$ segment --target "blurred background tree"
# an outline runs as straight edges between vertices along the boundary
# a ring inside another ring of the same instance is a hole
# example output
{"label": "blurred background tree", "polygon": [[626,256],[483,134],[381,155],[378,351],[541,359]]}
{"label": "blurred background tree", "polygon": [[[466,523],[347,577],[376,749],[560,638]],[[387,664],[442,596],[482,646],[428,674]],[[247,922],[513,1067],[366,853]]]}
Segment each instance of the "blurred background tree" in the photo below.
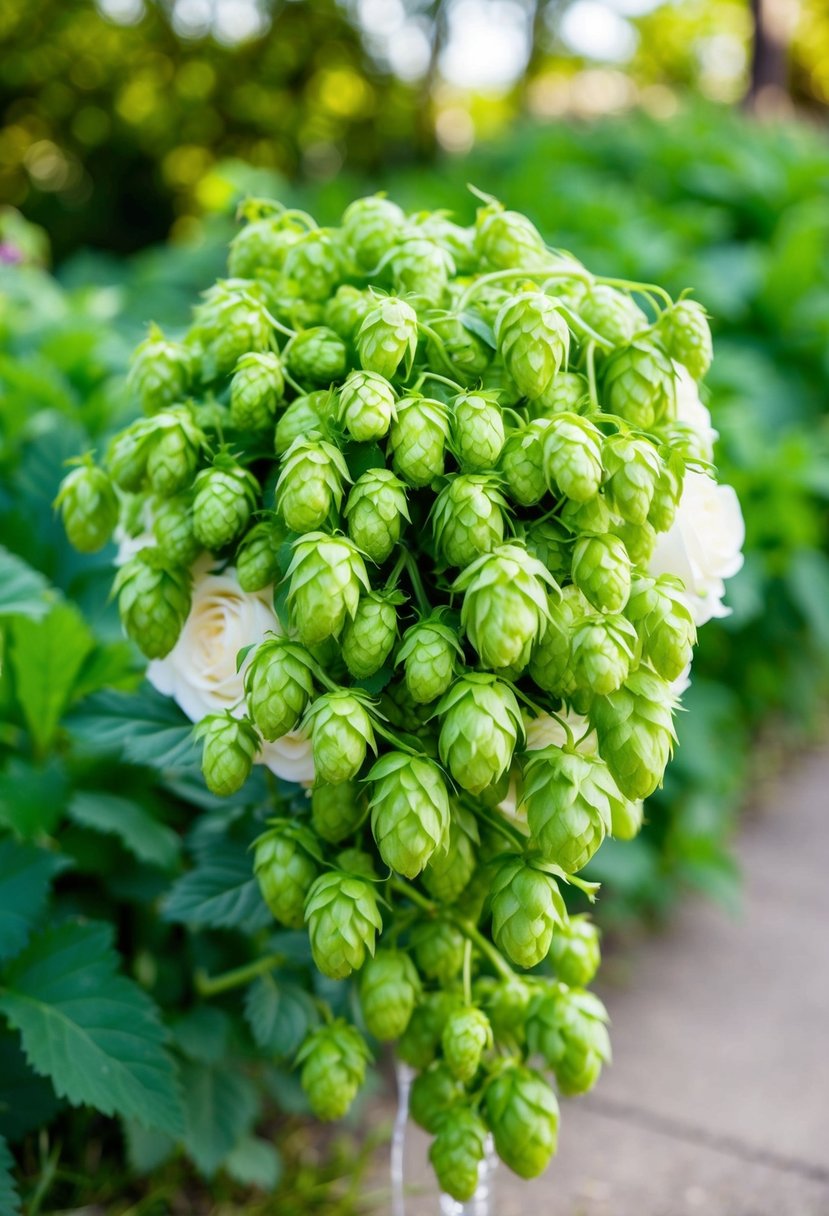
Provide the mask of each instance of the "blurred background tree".
{"label": "blurred background tree", "polygon": [[371,173],[406,161],[430,159],[441,151],[463,154],[479,139],[497,133],[522,112],[546,120],[569,114],[588,116],[640,106],[663,117],[675,111],[685,90],[722,103],[748,98],[759,111],[797,106],[817,111],[829,101],[829,11],[824,0],[390,0],[38,0],[4,0],[0,14],[0,197],[49,230],[58,260],[82,244],[126,252],[165,237],[177,218],[222,203],[203,194],[217,185],[206,173],[216,161],[234,158],[292,179],[328,181],[344,166]]}

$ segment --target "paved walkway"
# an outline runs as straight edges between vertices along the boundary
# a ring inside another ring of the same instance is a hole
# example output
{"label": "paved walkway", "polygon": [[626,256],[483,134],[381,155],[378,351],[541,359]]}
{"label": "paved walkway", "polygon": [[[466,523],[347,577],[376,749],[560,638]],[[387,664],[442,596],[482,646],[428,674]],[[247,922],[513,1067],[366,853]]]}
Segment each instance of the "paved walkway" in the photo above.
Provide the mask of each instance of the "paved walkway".
{"label": "paved walkway", "polygon": [[[738,848],[745,884],[742,914],[736,919],[706,901],[689,900],[666,932],[642,944],[630,960],[624,987],[606,985],[602,993],[612,1017],[614,1062],[592,1095],[563,1103],[559,1155],[542,1180],[522,1185],[500,1166],[496,1184],[495,1216],[829,1216],[829,753],[803,758],[780,786],[768,790],[745,826]],[[422,1179],[425,1141],[416,1131],[408,1152],[408,1176]],[[407,1205],[406,1216],[432,1216],[438,1204],[424,1197]]]}

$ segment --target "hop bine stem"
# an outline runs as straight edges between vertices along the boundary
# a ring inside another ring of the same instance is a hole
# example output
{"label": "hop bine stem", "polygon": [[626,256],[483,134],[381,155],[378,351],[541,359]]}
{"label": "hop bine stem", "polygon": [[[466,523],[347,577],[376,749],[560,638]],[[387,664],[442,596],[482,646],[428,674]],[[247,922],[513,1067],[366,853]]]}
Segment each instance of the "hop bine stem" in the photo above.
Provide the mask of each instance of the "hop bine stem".
{"label": "hop bine stem", "polygon": [[428,599],[415,561],[412,554],[407,549],[402,555],[420,611],[425,616],[429,615],[432,609]]}
{"label": "hop bine stem", "polygon": [[[472,923],[461,917],[452,917],[453,922],[470,943],[483,955],[503,978],[514,979],[516,974],[498,951],[478,930]],[[389,881],[392,890],[411,901],[432,917],[437,913],[437,905],[422,894],[408,883],[400,879],[392,877]]]}
{"label": "hop bine stem", "polygon": [[203,997],[213,997],[235,988],[243,986],[286,962],[285,955],[269,954],[242,966],[212,977],[205,970],[197,970],[194,977],[195,990]]}
{"label": "hop bine stem", "polygon": [[594,282],[607,286],[618,288],[629,292],[636,291],[649,296],[654,295],[663,301],[666,307],[671,307],[674,302],[669,293],[663,288],[658,285],[643,283],[621,279],[598,276]]}

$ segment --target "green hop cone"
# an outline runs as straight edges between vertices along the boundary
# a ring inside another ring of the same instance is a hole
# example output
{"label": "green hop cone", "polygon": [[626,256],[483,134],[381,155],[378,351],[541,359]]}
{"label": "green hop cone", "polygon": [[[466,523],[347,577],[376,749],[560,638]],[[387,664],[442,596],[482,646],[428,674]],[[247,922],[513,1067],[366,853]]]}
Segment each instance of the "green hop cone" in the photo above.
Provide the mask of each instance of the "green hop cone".
{"label": "green hop cone", "polygon": [[[418,969],[429,979],[435,981],[442,986],[448,986],[460,974],[463,964],[466,940],[460,930],[448,919],[435,919],[419,923],[412,936],[412,944]],[[442,1023],[437,1037],[440,1037],[444,1023]]]}
{"label": "green hop cone", "polygon": [[88,459],[75,468],[62,480],[54,505],[60,512],[67,539],[76,550],[83,553],[93,553],[99,551],[109,540],[118,520],[119,504],[109,476]]}
{"label": "green hop cone", "polygon": [[349,536],[355,545],[373,561],[379,564],[387,559],[400,539],[404,522],[409,521],[405,484],[391,470],[376,468],[363,473],[356,481],[349,495],[344,511]]}
{"label": "green hop cone", "polygon": [[306,534],[294,543],[292,560],[286,576],[289,580],[288,600],[300,641],[307,646],[315,646],[329,638],[339,636],[347,618],[356,614],[361,592],[371,590],[362,557],[352,542],[344,537],[315,532]]}
{"label": "green hop cone", "polygon": [[442,903],[452,903],[460,896],[471,878],[477,863],[477,851],[480,844],[480,838],[475,815],[460,803],[452,801],[447,847],[445,851],[438,850],[432,856],[421,876],[422,885],[432,897]]}
{"label": "green hop cone", "polygon": [[459,394],[452,400],[451,410],[453,449],[463,472],[472,473],[486,469],[493,469],[497,464],[505,439],[504,425],[496,394],[477,391]]}
{"label": "green hop cone", "polygon": [[600,494],[585,502],[577,502],[569,499],[564,502],[558,515],[559,522],[572,538],[585,534],[600,535],[614,530],[617,524],[623,524],[612,513],[605,494]]}
{"label": "green hop cone", "polygon": [[447,790],[440,768],[431,760],[393,750],[383,755],[372,768],[367,778],[371,785],[371,829],[380,854],[386,864],[405,878],[414,878],[421,872],[437,849],[446,846],[450,814]]}
{"label": "green hop cone", "polygon": [[228,797],[238,792],[250,776],[254,758],[260,746],[260,740],[254,725],[245,718],[236,718],[227,712],[211,715],[202,719],[195,729],[194,737],[203,741],[202,769],[206,784],[211,793],[220,797]]}
{"label": "green hop cone", "polygon": [[330,1121],[341,1118],[346,1114],[364,1081],[367,1064],[371,1058],[367,1044],[356,1028],[341,1018],[331,1023],[318,1027],[308,1035],[297,1053],[296,1064],[302,1065],[301,1082],[314,1115],[321,1120]]}
{"label": "green hop cone", "polygon": [[430,1147],[429,1157],[441,1189],[455,1200],[464,1204],[473,1197],[478,1187],[480,1165],[486,1155],[487,1127],[480,1115],[467,1107],[459,1105],[446,1112],[440,1120],[436,1135]]}
{"label": "green hop cone", "polygon": [[187,336],[188,345],[200,356],[201,379],[207,383],[229,376],[243,356],[268,350],[273,344],[273,329],[270,316],[261,298],[250,289],[253,285],[241,280],[232,280],[218,283],[205,294],[202,302],[195,311],[193,324]]}
{"label": "green hop cone", "polygon": [[367,291],[363,291],[349,284],[343,284],[325,304],[324,319],[326,326],[334,331],[348,344],[352,344],[359,328],[374,303],[374,296]]}
{"label": "green hop cone", "polygon": [[696,381],[702,380],[709,368],[714,354],[710,328],[704,308],[695,301],[683,299],[663,311],[655,327],[657,333],[669,357],[682,364]]}
{"label": "green hop cone", "polygon": [[239,209],[238,218],[245,218],[246,222],[231,240],[228,258],[228,272],[233,277],[253,279],[263,272],[278,271],[282,267],[287,247],[298,239],[303,230],[285,215],[274,213],[271,205],[261,200],[250,199],[245,201]]}
{"label": "green hop cone", "polygon": [[527,1031],[530,1050],[541,1055],[555,1074],[559,1090],[567,1096],[585,1093],[596,1084],[603,1064],[611,1059],[611,1051],[607,1027],[608,1015],[601,1001],[593,994],[577,989],[560,987],[554,991],[537,995],[531,1004],[528,1018]]}
{"label": "green hop cone", "polygon": [[407,954],[400,950],[382,949],[364,966],[360,976],[359,991],[360,1003],[366,1028],[373,1037],[384,1042],[399,1038],[404,1033],[421,991],[421,984],[416,968]]}
{"label": "green hop cone", "polygon": [[325,783],[319,783],[314,786],[311,798],[311,824],[318,837],[331,844],[338,844],[357,831],[366,816],[366,806],[359,784],[353,780],[333,785]]}
{"label": "green hop cone", "polygon": [[553,377],[546,391],[529,403],[529,411],[531,419],[549,419],[560,413],[581,413],[589,403],[589,392],[587,380],[579,373],[560,371]]}
{"label": "green hop cone", "polygon": [[170,496],[190,487],[198,466],[200,452],[205,440],[204,434],[196,424],[189,409],[184,407],[161,411],[153,420],[146,470],[150,486],[159,496]]}
{"label": "green hop cone", "polygon": [[238,537],[246,528],[256,504],[259,488],[255,477],[228,457],[217,456],[212,466],[201,471],[196,478],[194,504],[194,532],[198,542],[210,551],[218,551]]}
{"label": "green hop cone", "polygon": [[558,980],[571,988],[583,988],[590,984],[598,971],[601,959],[599,930],[585,915],[571,916],[567,925],[563,926],[553,937],[549,958]]}
{"label": "green hop cone", "polygon": [[550,518],[529,524],[526,528],[524,539],[528,552],[542,563],[557,581],[563,581],[570,576],[572,539],[568,530],[558,519]]}
{"label": "green hop cone", "polygon": [[632,566],[647,567],[654,553],[657,541],[657,534],[653,527],[648,523],[636,525],[620,521],[611,523],[611,531],[623,544],[628,554]]}
{"label": "green hop cone", "polygon": [[690,663],[696,638],[696,627],[681,580],[664,575],[656,579],[636,579],[625,613],[635,626],[642,644],[642,656],[662,678],[669,682],[677,680]]}
{"label": "green hop cone", "polygon": [[266,740],[275,740],[296,728],[313,693],[312,659],[301,645],[282,637],[267,638],[258,645],[245,672],[244,682],[248,711],[258,730]]}
{"label": "green hop cone", "polygon": [[406,630],[397,653],[397,664],[403,663],[406,688],[416,704],[428,704],[444,694],[454,676],[458,659],[462,656],[462,650],[456,633],[435,614],[416,623]]}
{"label": "green hop cone", "polygon": [[444,247],[452,257],[458,275],[472,274],[478,268],[478,257],[474,247],[475,237],[475,230],[469,227],[460,226],[450,219],[449,213],[442,211],[431,212],[425,211],[416,214],[410,218],[416,228]]}
{"label": "green hop cone", "polygon": [[418,1074],[412,1083],[409,1095],[409,1113],[416,1124],[431,1133],[436,1132],[443,1116],[461,1097],[463,1092],[447,1066],[442,1062],[434,1062]]}
{"label": "green hop cone", "polygon": [[584,867],[600,846],[611,827],[611,808],[614,800],[621,801],[621,797],[605,764],[597,756],[585,756],[554,745],[530,753],[524,767],[523,797],[532,844],[546,861],[561,867],[566,873],[575,873]]}
{"label": "green hop cone", "polygon": [[287,928],[300,929],[305,921],[304,909],[308,894],[320,871],[316,838],[309,829],[293,820],[280,820],[255,841],[254,863],[253,868],[264,900],[276,920]]}
{"label": "green hop cone", "polygon": [[548,482],[569,499],[582,503],[594,498],[599,492],[603,475],[602,451],[604,442],[602,434],[594,424],[579,415],[565,412],[555,415],[547,424],[543,433],[543,465]]}
{"label": "green hop cone", "polygon": [[648,318],[631,297],[609,286],[598,284],[591,287],[578,306],[580,317],[593,330],[613,346],[621,346],[631,341],[635,334],[647,327]]}
{"label": "green hop cone", "polygon": [[448,768],[457,784],[470,793],[477,794],[500,779],[509,769],[517,742],[523,738],[523,726],[519,706],[511,687],[489,673],[471,673],[458,679],[440,701],[435,712],[440,720],[439,751],[442,764]]}
{"label": "green hop cone", "polygon": [[147,659],[161,659],[173,649],[190,610],[191,600],[191,578],[188,570],[172,565],[158,549],[144,548],[133,558],[122,566],[116,576],[113,589],[118,598],[119,614],[126,633],[138,646]]}
{"label": "green hop cone", "polygon": [[374,372],[354,370],[348,375],[339,391],[339,417],[353,439],[357,442],[370,442],[385,437],[396,414],[396,398],[393,388],[384,377]]}
{"label": "green hop cone", "polygon": [[318,779],[334,785],[353,779],[364,763],[368,746],[377,751],[371,716],[366,708],[365,697],[356,690],[341,689],[318,697],[309,708],[302,726],[311,732],[315,772]]}
{"label": "green hop cone", "polygon": [[372,592],[361,597],[355,615],[344,627],[341,640],[343,659],[350,674],[356,679],[366,679],[381,669],[393,650],[398,633],[396,606],[404,602],[404,598],[399,592]]}
{"label": "green hop cone", "polygon": [[186,394],[190,386],[192,375],[192,355],[186,347],[179,343],[167,340],[158,325],[152,324],[148,336],[136,349],[132,358],[127,380],[128,387],[139,402],[145,414],[152,414],[181,400]]}
{"label": "green hop cone", "polygon": [[488,270],[504,270],[519,268],[528,270],[537,269],[550,263],[552,259],[539,232],[526,215],[515,211],[505,210],[498,202],[494,201],[477,211],[475,229],[475,251]]}
{"label": "green hop cone", "polygon": [[121,489],[130,493],[139,491],[144,485],[149,454],[153,440],[154,428],[152,420],[144,418],[137,420],[114,436],[108,447],[105,462],[106,467],[114,483]]}
{"label": "green hop cone", "polygon": [[325,326],[314,326],[298,333],[286,347],[284,354],[289,372],[299,381],[319,385],[326,385],[345,376],[348,365],[348,356],[344,341],[336,332]]}
{"label": "green hop cone", "polygon": [[336,855],[335,860],[338,869],[352,876],[374,880],[378,877],[374,859],[370,853],[355,847],[342,850]]}
{"label": "green hop cone", "polygon": [[487,1123],[492,1133],[497,1153],[507,1167],[525,1180],[542,1174],[557,1150],[559,1109],[555,1094],[540,1073],[521,1065],[508,1064],[488,1082],[484,1096],[484,1110]]}
{"label": "green hop cone", "polygon": [[275,492],[276,506],[290,531],[301,533],[310,532],[324,524],[331,514],[339,511],[344,491],[344,483],[350,480],[345,460],[337,447],[321,439],[316,434],[308,438],[297,438],[282,458],[280,473]]}
{"label": "green hop cone", "polygon": [[389,432],[389,446],[394,470],[405,482],[414,487],[425,487],[444,472],[446,442],[449,430],[448,409],[442,402],[412,394],[398,402],[397,413]]}
{"label": "green hop cone", "polygon": [[597,695],[606,696],[617,690],[628,676],[637,646],[637,631],[624,616],[597,615],[583,619],[574,632],[572,653],[574,674],[578,683]]}
{"label": "green hop cone", "polygon": [[376,304],[366,315],[357,334],[355,341],[361,367],[365,370],[375,372],[391,381],[402,367],[402,377],[407,378],[411,370],[418,343],[418,324],[417,315],[412,307],[404,301],[394,297],[386,297],[378,300]]}
{"label": "green hop cone", "polygon": [[498,351],[506,367],[522,394],[531,399],[537,398],[546,392],[559,369],[566,364],[569,355],[570,333],[567,324],[551,298],[538,291],[509,297],[500,310],[495,321],[495,335]]}
{"label": "green hop cone", "polygon": [[621,793],[632,802],[646,798],[660,785],[676,738],[673,723],[673,698],[668,684],[645,668],[638,668],[620,689],[604,698],[597,698],[591,703],[589,717],[599,739],[600,751]]}
{"label": "green hop cone", "polygon": [[501,453],[499,468],[505,480],[510,497],[519,505],[532,506],[540,502],[548,490],[544,466],[543,437],[548,424],[546,420],[541,420],[519,430],[513,431],[506,440]]}
{"label": "green hop cone", "polygon": [[339,249],[330,231],[317,228],[305,233],[286,250],[283,266],[284,279],[293,281],[301,291],[304,298],[313,302],[322,302],[332,295],[339,283],[341,276],[341,265]]}
{"label": "green hop cone", "polygon": [[492,1030],[486,1014],[479,1009],[467,1006],[457,1010],[450,1015],[443,1030],[441,1041],[444,1058],[446,1063],[457,1080],[465,1083],[472,1080],[479,1068],[484,1051],[491,1047],[493,1042]]}
{"label": "green hop cone", "polygon": [[602,613],[616,614],[624,610],[630,594],[631,580],[631,563],[625,544],[617,537],[609,534],[600,536],[585,536],[578,540],[573,548],[572,571],[573,582],[592,606]]}
{"label": "green hop cone", "polygon": [[550,875],[526,863],[523,858],[516,856],[503,860],[493,875],[490,891],[493,939],[500,950],[516,965],[526,968],[533,968],[547,956],[555,929],[566,923],[567,915],[564,902],[555,879]]}
{"label": "green hop cone", "polygon": [[396,294],[415,298],[422,303],[438,307],[443,303],[449,279],[456,269],[448,250],[415,230],[391,249],[389,262]]}
{"label": "green hop cone", "polygon": [[237,550],[235,562],[238,580],[243,592],[252,593],[260,591],[278,582],[281,575],[279,560],[279,551],[285,539],[284,531],[273,518],[266,518],[261,520],[248,530],[240,542]]}
{"label": "green hop cone", "polygon": [[285,385],[281,362],[278,355],[268,352],[246,354],[237,363],[231,383],[230,402],[230,422],[234,428],[245,431],[263,431],[272,424],[278,405],[283,399]]}
{"label": "green hop cone", "polygon": [[168,561],[174,565],[185,567],[192,565],[201,550],[194,531],[192,503],[188,497],[180,496],[155,501],[152,506],[152,531],[158,547]]}
{"label": "green hop cone", "polygon": [[644,804],[641,800],[636,802],[626,800],[621,804],[613,807],[611,835],[615,838],[624,841],[628,841],[634,839],[642,828],[644,820]]}
{"label": "green hop cone", "polygon": [[[686,460],[679,452],[663,449],[663,457],[648,516],[648,522],[655,534],[668,531],[673,524],[682,492],[684,481]],[[706,455],[700,453],[701,459],[707,459]]]}
{"label": "green hop cone", "polygon": [[329,421],[336,403],[336,395],[329,390],[319,390],[296,398],[286,407],[279,417],[275,431],[274,446],[277,456],[283,456],[297,439],[306,437],[313,432],[322,435],[326,434]]}
{"label": "green hop cone", "polygon": [[575,687],[575,678],[572,655],[574,636],[587,604],[575,586],[564,587],[561,597],[550,597],[548,604],[548,617],[542,633],[533,648],[528,667],[529,673],[536,685],[544,691],[558,697],[568,697]]}
{"label": "green hop cone", "polygon": [[432,517],[432,527],[437,549],[447,565],[462,568],[500,544],[504,538],[504,520],[507,504],[495,479],[486,475],[460,474],[451,478],[434,502]]}
{"label": "green hop cone", "polygon": [[[473,986],[473,996],[483,1007],[488,1017],[496,1042],[501,1043],[511,1041],[519,1046],[523,1044],[526,1016],[531,994],[528,986],[517,978],[499,980],[492,977],[481,977]],[[553,937],[553,942],[557,941],[558,933]]]}
{"label": "green hop cone", "polygon": [[367,955],[374,956],[376,934],[382,930],[382,920],[373,883],[365,878],[337,870],[327,871],[317,878],[309,890],[305,906],[305,919],[308,925],[312,955],[317,968],[330,979],[343,979],[362,967]]}
{"label": "green hop cone", "polygon": [[461,624],[485,667],[494,669],[523,666],[528,661],[532,647],[541,634],[548,617],[547,588],[557,586],[546,568],[517,544],[505,544],[482,556],[465,569],[454,583],[453,590],[464,592],[461,614]]}
{"label": "green hop cone", "polygon": [[396,240],[405,222],[405,214],[398,205],[379,195],[357,199],[349,205],[343,215],[342,224],[345,237],[361,268],[366,271],[372,271],[378,264],[388,249]]}
{"label": "green hop cone", "polygon": [[425,996],[414,1010],[404,1033],[396,1045],[396,1053],[402,1061],[419,1070],[426,1069],[435,1059],[446,1020],[453,1009],[457,1007],[459,1000],[456,994],[444,991],[439,991]]}
{"label": "green hop cone", "polygon": [[605,491],[612,509],[625,520],[635,525],[640,525],[647,521],[662,468],[662,463],[657,450],[649,440],[637,439],[619,434],[605,440],[602,456],[605,472]]}
{"label": "green hop cone", "polygon": [[676,373],[670,360],[659,347],[639,341],[618,351],[607,362],[604,379],[604,388],[606,409],[639,429],[651,430],[657,422],[674,417],[676,410]]}

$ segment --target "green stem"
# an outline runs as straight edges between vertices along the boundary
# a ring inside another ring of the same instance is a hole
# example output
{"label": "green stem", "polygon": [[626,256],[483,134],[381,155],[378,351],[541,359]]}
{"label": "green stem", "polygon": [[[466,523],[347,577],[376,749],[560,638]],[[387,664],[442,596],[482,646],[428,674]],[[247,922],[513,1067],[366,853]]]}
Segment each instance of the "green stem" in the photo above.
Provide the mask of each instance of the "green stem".
{"label": "green stem", "polygon": [[453,918],[458,928],[490,963],[493,967],[503,978],[514,979],[516,974],[493,944],[487,940],[472,923],[462,918]]}
{"label": "green stem", "polygon": [[427,616],[431,613],[432,609],[425,592],[419,571],[412,555],[409,551],[404,551],[403,555],[405,564],[419,608],[423,616]]}
{"label": "green stem", "polygon": [[331,680],[323,670],[320,665],[312,660],[308,665],[317,682],[323,686],[328,692],[336,692],[340,690],[341,686]]}
{"label": "green stem", "polygon": [[446,369],[450,372],[455,372],[454,365],[449,357],[442,339],[439,334],[427,324],[418,320],[418,329],[421,333],[426,335],[434,345],[435,351]]}
{"label": "green stem", "polygon": [[423,752],[412,747],[400,738],[395,732],[379,723],[373,715],[372,717],[372,725],[376,733],[393,744],[398,749],[412,756],[419,757],[423,755]]}
{"label": "green stem", "polygon": [[397,559],[388,579],[385,584],[384,590],[388,591],[393,589],[396,585],[400,575],[405,565],[405,553],[401,552]]}
{"label": "green stem", "polygon": [[544,270],[530,271],[515,269],[511,269],[495,271],[479,276],[466,290],[455,305],[455,313],[461,313],[480,288],[490,283],[512,279],[528,279],[549,276],[549,267]]}
{"label": "green stem", "polygon": [[613,343],[604,338],[588,325],[580,316],[580,315],[568,306],[560,302],[557,305],[558,311],[562,312],[568,319],[574,327],[582,331],[590,338],[592,343],[597,344],[608,350],[613,350]]}
{"label": "green stem", "polygon": [[463,973],[463,987],[465,1004],[472,1005],[471,980],[472,946],[472,940],[467,937],[464,948]]}
{"label": "green stem", "polygon": [[419,386],[424,380],[429,379],[439,382],[453,389],[455,392],[460,393],[464,391],[462,387],[454,381],[446,377],[430,371],[423,372],[417,381]]}
{"label": "green stem", "polygon": [[590,399],[594,409],[598,411],[600,408],[598,396],[595,366],[595,345],[591,340],[586,347],[586,362]]}
{"label": "green stem", "polygon": [[437,910],[437,905],[408,883],[401,879],[393,877],[389,880],[390,888],[403,897],[408,899],[417,906],[430,915],[434,915]]}
{"label": "green stem", "polygon": [[265,314],[269,322],[275,330],[290,338],[295,338],[298,332],[285,326],[274,317],[269,310],[265,309]]}
{"label": "green stem", "polygon": [[600,284],[618,288],[629,292],[636,291],[645,294],[653,293],[665,302],[667,307],[672,307],[674,302],[671,296],[665,289],[658,285],[605,277],[597,277],[595,281]]}
{"label": "green stem", "polygon": [[284,963],[285,957],[279,954],[270,954],[239,967],[216,976],[211,976],[203,970],[198,970],[194,977],[196,990],[202,997],[211,997],[244,985]]}

